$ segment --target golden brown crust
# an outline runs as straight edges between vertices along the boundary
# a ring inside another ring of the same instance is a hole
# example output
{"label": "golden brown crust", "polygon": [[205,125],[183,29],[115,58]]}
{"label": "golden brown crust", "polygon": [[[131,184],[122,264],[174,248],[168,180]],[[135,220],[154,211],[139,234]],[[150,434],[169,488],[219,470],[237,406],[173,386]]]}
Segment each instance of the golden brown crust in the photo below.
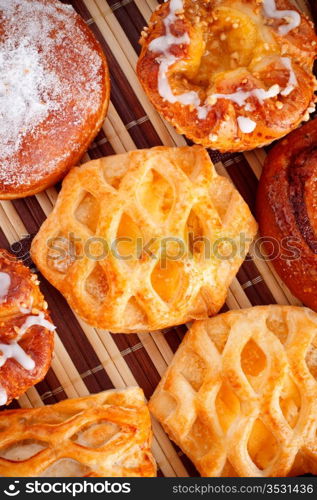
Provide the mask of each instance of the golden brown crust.
{"label": "golden brown crust", "polygon": [[[150,50],[150,43],[166,34],[164,23],[170,11],[171,2],[163,3],[152,15],[148,30],[143,33],[140,41],[142,48],[137,67],[137,73],[145,91],[156,109],[181,132],[198,144],[222,151],[242,151],[265,145],[287,134],[308,117],[308,109],[313,109],[315,80],[312,74],[313,61],[316,56],[316,37],[312,23],[301,13],[301,25],[282,36],[278,34],[278,29],[284,22],[264,16],[261,2],[254,0],[221,0],[199,1],[183,0],[184,12],[177,13],[176,19],[171,25],[171,33],[175,38],[189,37],[191,43],[173,44],[169,52],[178,60],[167,69],[168,80],[174,95],[193,91],[198,93],[201,104],[209,101],[208,116],[200,118],[196,108],[164,99],[158,87],[158,78],[162,53],[158,50]],[[297,85],[287,96],[279,95],[261,102],[253,96],[246,100],[243,106],[222,98],[207,100],[215,94],[230,94],[242,90],[246,92],[261,88],[267,90],[277,84],[282,88],[286,87],[289,73],[282,58],[288,58],[298,81]],[[240,116],[253,121],[256,127],[252,133],[245,133],[237,121]],[[276,0],[278,10],[295,8],[288,0]],[[250,109],[245,109],[245,104],[251,105]]]}
{"label": "golden brown crust", "polygon": [[308,309],[290,306],[260,306],[244,310],[231,311],[205,321],[195,322],[185,337],[149,403],[150,410],[163,426],[167,433],[189,457],[203,476],[275,477],[311,473],[315,474],[317,469],[316,435],[317,415],[317,373],[316,366],[317,344],[317,314]]}
{"label": "golden brown crust", "polygon": [[4,477],[65,477],[74,476],[97,477],[156,477],[156,464],[151,452],[152,435],[150,415],[141,389],[136,387],[118,391],[112,390],[76,399],[65,400],[54,405],[31,409],[8,410],[0,413],[0,474]]}
{"label": "golden brown crust", "polygon": [[33,241],[31,251],[34,261],[48,280],[62,292],[76,312],[88,323],[115,332],[132,332],[155,330],[196,319],[202,319],[214,314],[222,307],[230,284],[245,256],[256,231],[257,227],[248,207],[230,182],[217,174],[206,151],[199,146],[178,148],[158,147],[146,150],[140,150],[93,161],[72,170],[65,179],[53,212],[44,223]]}
{"label": "golden brown crust", "polygon": [[[56,87],[57,96],[51,97],[52,103],[45,119],[23,134],[21,129],[17,131],[14,139],[20,144],[17,150],[6,157],[5,151],[6,143],[0,143],[0,199],[13,199],[32,195],[45,189],[60,180],[70,168],[78,162],[101,127],[108,108],[110,89],[110,80],[106,58],[99,43],[83,19],[67,6],[61,4],[56,0],[36,0],[33,4],[33,12],[29,22],[34,25],[32,32],[33,38],[24,33],[26,39],[25,44],[29,50],[37,51],[41,54],[42,44],[46,42],[43,38],[47,35],[47,49],[49,55],[43,63],[46,76],[41,85],[49,85],[49,78],[53,77],[60,82]],[[14,44],[17,36],[15,23],[6,24],[6,15],[0,11],[0,41],[5,45],[6,41],[11,39]],[[14,17],[19,24],[21,14],[25,27],[25,32],[29,27],[26,20],[31,13],[22,9],[29,9],[30,0],[24,0],[18,3],[22,13]],[[54,43],[55,31],[62,40],[62,44]],[[44,26],[42,35],[40,26]],[[28,90],[26,85],[26,100]]]}
{"label": "golden brown crust", "polygon": [[271,150],[266,160],[260,182],[257,198],[257,211],[261,234],[266,242],[266,248],[278,273],[294,295],[311,308],[317,311],[317,250],[316,241],[317,227],[316,210],[317,140],[317,118],[295,131]]}
{"label": "golden brown crust", "polygon": [[[0,273],[10,277],[9,291],[3,296],[1,294],[0,313],[0,344],[17,343],[34,362],[34,368],[30,370],[25,369],[15,358],[8,358],[3,366],[0,366],[0,389],[5,391],[7,398],[6,404],[22,395],[28,389],[43,379],[48,371],[51,362],[54,340],[53,327],[44,298],[39,289],[37,277],[25,266],[13,256],[4,250],[0,250]],[[49,330],[46,325],[36,324],[25,328],[26,322],[29,317],[37,318],[39,315],[49,322]],[[24,335],[20,333],[25,330]]]}

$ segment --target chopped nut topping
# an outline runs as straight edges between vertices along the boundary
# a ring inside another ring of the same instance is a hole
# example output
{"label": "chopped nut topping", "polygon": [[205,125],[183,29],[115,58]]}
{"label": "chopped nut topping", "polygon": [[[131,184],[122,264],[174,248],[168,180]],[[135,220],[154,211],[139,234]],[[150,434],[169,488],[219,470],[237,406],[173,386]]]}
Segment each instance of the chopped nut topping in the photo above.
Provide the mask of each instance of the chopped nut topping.
{"label": "chopped nut topping", "polygon": [[218,139],[218,135],[216,134],[211,134],[210,133],[209,138],[211,142],[216,142]]}

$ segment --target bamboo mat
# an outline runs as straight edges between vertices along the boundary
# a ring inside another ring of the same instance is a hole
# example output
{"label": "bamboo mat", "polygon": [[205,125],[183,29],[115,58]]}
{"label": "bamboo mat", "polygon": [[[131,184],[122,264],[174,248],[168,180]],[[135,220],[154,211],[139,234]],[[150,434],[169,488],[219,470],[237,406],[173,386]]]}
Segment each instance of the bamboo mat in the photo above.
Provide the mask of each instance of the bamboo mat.
{"label": "bamboo mat", "polygon": [[[42,290],[49,305],[54,323],[57,327],[54,358],[52,366],[44,380],[11,405],[13,407],[31,407],[54,403],[66,398],[82,396],[112,388],[120,388],[131,385],[141,385],[148,399],[157,385],[186,331],[186,325],[154,334],[115,335],[87,326],[71,310],[61,295],[45,279],[40,276]],[[139,148],[145,148],[160,145],[183,145],[187,142],[171,128],[155,111],[142,90],[135,73],[135,68],[139,50],[138,41],[141,31],[157,4],[156,0],[75,0],[63,2],[72,4],[94,32],[101,43],[108,60],[112,86],[109,112],[102,129],[82,161]],[[275,273],[271,264],[261,257],[261,249],[253,245],[246,260],[232,284],[224,310],[263,304],[299,304]],[[32,238],[52,208],[57,196],[58,186],[34,197],[13,201],[0,201],[0,246],[12,250],[33,268],[28,252]],[[230,177],[254,213],[256,188],[266,154],[265,150],[256,150],[245,154],[221,155],[214,151],[209,151],[219,173]],[[186,457],[167,437],[158,423],[154,422],[154,452],[159,468],[159,474],[165,476],[180,476],[197,475],[197,471]],[[296,0],[295,4],[308,13],[308,1]]]}

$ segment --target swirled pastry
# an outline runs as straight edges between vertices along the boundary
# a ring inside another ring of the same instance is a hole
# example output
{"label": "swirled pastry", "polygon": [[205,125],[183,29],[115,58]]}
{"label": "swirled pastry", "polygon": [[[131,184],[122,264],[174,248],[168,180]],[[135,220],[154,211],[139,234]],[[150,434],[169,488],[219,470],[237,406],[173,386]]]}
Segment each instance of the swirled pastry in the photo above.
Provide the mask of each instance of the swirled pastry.
{"label": "swirled pastry", "polygon": [[106,60],[99,44],[85,22],[75,12],[71,6],[63,4],[57,0],[0,0],[0,198],[18,198],[36,193],[55,183],[66,173],[69,168],[77,163],[100,128],[104,119],[108,105],[110,84]]}
{"label": "swirled pastry", "polygon": [[136,387],[117,391],[111,390],[81,398],[62,401],[54,405],[31,409],[8,410],[0,413],[0,473],[2,477],[128,477],[152,477],[156,475],[156,466],[151,451],[152,432],[149,412],[141,389]]}
{"label": "swirled pastry", "polygon": [[220,309],[225,300],[228,288],[247,252],[257,227],[248,207],[228,180],[217,175],[205,149],[197,146],[177,148],[159,147],[103,158],[73,169],[65,179],[55,207],[33,241],[31,251],[34,261],[47,279],[62,292],[76,312],[89,324],[117,332],[129,332],[155,330],[214,314]]}
{"label": "swirled pastry", "polygon": [[0,250],[0,405],[9,404],[12,399],[20,396],[29,388],[43,379],[49,369],[53,348],[53,332],[55,328],[51,322],[47,309],[47,305],[39,289],[36,275],[31,274],[30,270],[14,257],[4,250]]}
{"label": "swirled pastry", "polygon": [[152,15],[149,26],[143,33],[140,41],[142,49],[137,68],[139,79],[156,109],[182,133],[195,142],[222,151],[241,151],[265,145],[285,135],[298,126],[302,120],[307,119],[314,108],[316,83],[312,73],[312,66],[317,53],[317,40],[312,23],[304,15],[297,12],[288,0],[171,0],[159,6]]}
{"label": "swirled pastry", "polygon": [[316,435],[317,419],[317,372],[316,367],[317,345],[317,315],[309,309],[289,306],[260,306],[244,310],[232,311],[201,322],[195,322],[185,337],[172,362],[149,403],[150,410],[159,420],[169,435],[189,457],[203,476],[234,476],[253,477],[286,476],[317,471]]}
{"label": "swirled pastry", "polygon": [[257,199],[257,211],[261,233],[264,239],[264,244],[275,268],[295,296],[311,308],[317,311],[317,245],[316,241],[317,229],[316,207],[317,199],[317,118],[296,130],[271,150],[266,160],[260,182]]}

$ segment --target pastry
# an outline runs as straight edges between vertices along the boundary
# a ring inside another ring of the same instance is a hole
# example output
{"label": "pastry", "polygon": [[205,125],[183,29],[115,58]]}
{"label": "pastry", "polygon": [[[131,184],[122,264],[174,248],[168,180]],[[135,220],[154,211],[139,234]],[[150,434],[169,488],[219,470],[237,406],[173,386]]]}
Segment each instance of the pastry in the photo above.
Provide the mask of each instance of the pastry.
{"label": "pastry", "polygon": [[222,307],[230,284],[245,256],[256,232],[257,226],[246,204],[230,182],[217,174],[206,151],[201,146],[176,148],[158,147],[99,159],[73,169],[65,179],[54,210],[42,226],[32,243],[31,256],[42,273],[66,298],[73,309],[89,324],[115,332],[131,332],[155,330],[186,322],[194,318],[202,319],[214,314]]}
{"label": "pastry", "polygon": [[0,250],[0,405],[9,404],[13,398],[18,398],[28,389],[43,379],[47,372],[51,362],[53,347],[54,326],[51,321],[47,309],[47,305],[39,289],[37,277],[25,266],[13,256],[4,250]]}
{"label": "pastry", "polygon": [[282,476],[317,472],[316,434],[317,420],[317,372],[316,367],[317,345],[317,315],[309,309],[290,306],[259,306],[244,310],[232,311],[201,322],[195,322],[181,344],[172,362],[149,403],[150,410],[161,423],[169,435],[192,461],[203,476],[226,476],[259,477]]}
{"label": "pastry", "polygon": [[311,308],[317,311],[317,245],[316,241],[317,229],[316,207],[317,193],[317,119],[309,122],[291,134],[271,150],[266,160],[260,181],[257,199],[257,213],[264,245],[269,256],[278,273],[294,295]]}
{"label": "pastry", "polygon": [[195,142],[222,151],[242,151],[265,145],[287,134],[299,125],[314,110],[316,81],[312,73],[313,63],[317,53],[317,40],[312,23],[287,0],[171,0],[160,5],[153,13],[148,27],[143,32],[140,41],[142,48],[137,67],[137,73],[145,91],[156,109],[182,133]]}
{"label": "pastry", "polygon": [[151,477],[156,476],[156,465],[150,449],[152,438],[150,415],[144,399],[143,391],[139,388],[130,388],[125,390],[112,390],[76,399],[66,400],[53,405],[30,409],[8,410],[0,413],[0,473],[2,477]]}
{"label": "pastry", "polygon": [[106,59],[99,44],[85,22],[75,12],[72,7],[57,0],[0,0],[0,199],[18,198],[31,195],[45,189],[63,177],[69,168],[77,163],[101,127],[108,106],[110,85]]}

